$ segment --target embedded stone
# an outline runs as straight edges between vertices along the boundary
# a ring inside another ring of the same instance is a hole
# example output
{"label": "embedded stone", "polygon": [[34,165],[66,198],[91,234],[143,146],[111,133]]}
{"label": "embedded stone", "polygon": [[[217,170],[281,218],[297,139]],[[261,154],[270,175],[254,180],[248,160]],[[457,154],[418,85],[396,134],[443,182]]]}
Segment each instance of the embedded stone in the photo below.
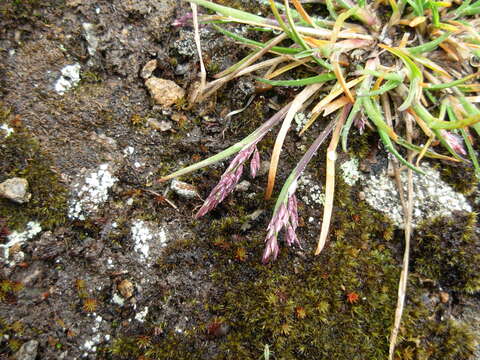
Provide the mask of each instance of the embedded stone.
{"label": "embedded stone", "polygon": [[145,84],[149,90],[155,102],[165,108],[171,107],[173,105],[185,96],[185,90],[184,90],[174,82],[170,80],[162,79],[155,77],[151,77],[146,80]]}
{"label": "embedded stone", "polygon": [[16,178],[6,179],[4,182],[0,184],[0,197],[8,199],[17,203],[22,204],[27,202],[31,199],[31,194],[27,192],[28,187],[28,183],[26,179],[14,177]]}

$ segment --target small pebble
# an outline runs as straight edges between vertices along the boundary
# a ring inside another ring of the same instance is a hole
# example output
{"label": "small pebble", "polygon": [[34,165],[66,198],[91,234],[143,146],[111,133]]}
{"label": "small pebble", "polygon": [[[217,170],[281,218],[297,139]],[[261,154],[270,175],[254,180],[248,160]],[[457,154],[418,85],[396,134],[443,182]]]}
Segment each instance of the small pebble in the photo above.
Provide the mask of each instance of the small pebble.
{"label": "small pebble", "polygon": [[134,288],[134,286],[129,280],[125,279],[118,284],[117,287],[120,293],[123,297],[127,299],[133,296]]}
{"label": "small pebble", "polygon": [[140,74],[143,79],[147,79],[150,78],[154,70],[156,69],[157,65],[157,60],[155,59],[148,61],[142,69]]}
{"label": "small pebble", "polygon": [[170,80],[162,79],[155,77],[150,77],[145,83],[156,103],[160,105],[165,108],[170,107],[185,96],[185,91],[179,86]]}
{"label": "small pebble", "polygon": [[449,294],[446,292],[441,292],[439,293],[440,301],[443,303],[448,303],[449,299]]}
{"label": "small pebble", "polygon": [[235,186],[235,190],[239,191],[240,192],[244,192],[248,190],[250,186],[251,185],[249,181],[245,180],[244,180]]}
{"label": "small pebble", "polygon": [[22,204],[27,202],[31,199],[31,194],[27,192],[28,187],[28,183],[26,179],[14,177],[16,178],[6,179],[4,182],[0,184],[0,197],[8,199],[17,203]]}
{"label": "small pebble", "polygon": [[167,131],[172,129],[172,123],[168,121],[162,120],[163,121],[159,121],[153,118],[149,118],[148,120],[147,118],[147,125],[156,130],[158,130],[163,131],[161,132]]}
{"label": "small pebble", "polygon": [[35,360],[37,356],[37,352],[39,343],[37,340],[30,340],[22,345],[20,349],[17,352],[14,357],[17,360]]}
{"label": "small pebble", "polygon": [[199,196],[198,192],[195,186],[175,179],[171,182],[170,188],[178,195],[185,198],[189,199],[198,198]]}

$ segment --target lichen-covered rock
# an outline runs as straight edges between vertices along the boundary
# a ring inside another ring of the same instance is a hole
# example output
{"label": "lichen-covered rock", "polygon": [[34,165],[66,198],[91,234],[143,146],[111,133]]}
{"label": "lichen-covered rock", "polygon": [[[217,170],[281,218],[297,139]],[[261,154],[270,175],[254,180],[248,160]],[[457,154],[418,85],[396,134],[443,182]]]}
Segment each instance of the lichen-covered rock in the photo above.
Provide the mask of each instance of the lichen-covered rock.
{"label": "lichen-covered rock", "polygon": [[22,345],[21,347],[15,355],[15,360],[35,360],[37,356],[37,351],[39,343],[37,340],[30,340]]}
{"label": "lichen-covered rock", "polygon": [[156,103],[166,108],[170,107],[185,96],[185,91],[179,86],[174,82],[170,80],[162,79],[155,77],[150,77],[145,83],[151,94]]}
{"label": "lichen-covered rock", "polygon": [[22,204],[27,202],[31,199],[31,194],[27,192],[28,188],[28,181],[23,178],[14,177],[10,179],[5,180],[4,182],[0,184],[0,197],[8,199],[17,203]]}

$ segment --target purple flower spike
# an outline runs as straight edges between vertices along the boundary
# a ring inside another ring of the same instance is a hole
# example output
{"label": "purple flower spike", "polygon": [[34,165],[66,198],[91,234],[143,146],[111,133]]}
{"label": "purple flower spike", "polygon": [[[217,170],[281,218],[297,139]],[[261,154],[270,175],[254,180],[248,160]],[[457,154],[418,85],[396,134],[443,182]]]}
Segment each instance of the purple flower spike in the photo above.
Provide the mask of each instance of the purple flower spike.
{"label": "purple flower spike", "polygon": [[234,190],[236,185],[239,181],[243,172],[244,163],[248,160],[256,148],[255,144],[243,148],[231,162],[229,166],[221,178],[218,184],[214,187],[202,206],[196,214],[195,217],[197,219],[203,216],[214,208],[220,203]]}
{"label": "purple flower spike", "polygon": [[291,225],[292,225],[294,231],[297,228],[298,224],[298,218],[297,201],[296,197],[293,193],[288,199],[288,213]]}
{"label": "purple flower spike", "polygon": [[254,178],[255,178],[259,168],[260,168],[260,156],[257,148],[255,146],[255,149],[253,153],[253,155],[250,162],[250,167],[251,177]]}
{"label": "purple flower spike", "polygon": [[443,130],[439,130],[444,137],[446,141],[451,147],[455,152],[461,155],[467,155],[467,153],[463,145],[463,142],[461,138],[457,135],[448,131],[441,129]]}
{"label": "purple flower spike", "polygon": [[273,236],[268,239],[267,240],[266,245],[262,258],[262,263],[266,265],[269,261],[271,256],[273,256],[273,261],[275,261],[278,256],[279,250],[278,244],[276,236]]}
{"label": "purple flower spike", "polygon": [[285,240],[288,246],[296,243],[301,249],[301,245],[295,231],[298,225],[297,202],[295,195],[293,194],[288,197],[288,200],[280,205],[273,215],[271,220],[267,229],[268,233],[266,239],[265,238],[266,245],[262,259],[264,264],[269,261],[270,256],[274,255],[272,260],[275,260],[279,252],[277,240],[278,234],[283,227],[285,231]]}
{"label": "purple flower spike", "polygon": [[179,18],[175,19],[172,23],[171,25],[177,27],[181,27],[186,26],[190,19],[191,20],[193,18],[193,14],[190,12],[187,13]]}

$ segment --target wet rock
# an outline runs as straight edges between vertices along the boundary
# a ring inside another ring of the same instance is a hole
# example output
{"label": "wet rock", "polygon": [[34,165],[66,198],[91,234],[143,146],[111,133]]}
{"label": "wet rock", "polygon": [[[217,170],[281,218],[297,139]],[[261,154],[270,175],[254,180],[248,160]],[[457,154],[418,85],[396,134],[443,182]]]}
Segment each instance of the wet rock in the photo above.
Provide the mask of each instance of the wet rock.
{"label": "wet rock", "polygon": [[186,64],[178,64],[175,69],[175,74],[178,75],[185,75],[190,69],[190,64],[188,63],[184,63]]}
{"label": "wet rock", "polygon": [[15,360],[34,360],[37,356],[37,351],[39,343],[38,341],[34,340],[30,340],[22,345],[18,352],[14,355]]}
{"label": "wet rock", "polygon": [[88,44],[87,50],[88,50],[89,55],[94,56],[97,50],[99,43],[99,41],[95,33],[96,29],[94,24],[89,23],[82,23],[82,26],[84,30],[85,34],[85,38]]}
{"label": "wet rock", "polygon": [[134,289],[134,285],[128,280],[126,279],[122,281],[117,285],[118,290],[123,297],[127,299],[128,299],[133,296]]}
{"label": "wet rock", "polygon": [[162,120],[163,121],[159,121],[153,118],[149,118],[148,120],[147,118],[147,125],[156,130],[163,131],[161,132],[167,131],[172,129],[172,123],[168,121]]}
{"label": "wet rock", "polygon": [[154,77],[150,77],[145,83],[156,103],[166,108],[170,107],[185,96],[185,91],[179,86],[170,80],[162,79]]}
{"label": "wet rock", "polygon": [[171,183],[171,189],[178,195],[185,198],[190,199],[196,198],[199,197],[198,191],[197,191],[196,187],[190,184],[174,179]]}
{"label": "wet rock", "polygon": [[235,190],[242,192],[243,192],[247,191],[250,187],[251,183],[249,181],[245,180],[244,180],[239,183],[239,184],[235,186]]}
{"label": "wet rock", "polygon": [[146,79],[150,78],[154,70],[156,69],[157,65],[157,60],[155,59],[148,61],[142,69],[141,72],[140,76],[144,79]]}
{"label": "wet rock", "polygon": [[262,161],[261,162],[260,167],[258,171],[258,176],[262,176],[266,175],[269,171],[270,166],[270,162],[268,160],[264,160]]}
{"label": "wet rock", "polygon": [[54,258],[65,251],[64,243],[61,241],[57,241],[55,236],[49,231],[45,231],[41,236],[39,240],[35,242],[32,246],[33,248],[32,255],[34,259],[40,259],[45,260]]}
{"label": "wet rock", "polygon": [[448,303],[449,299],[449,293],[445,292],[440,292],[439,295],[440,301],[443,303]]}
{"label": "wet rock", "polygon": [[28,183],[26,179],[14,177],[16,178],[6,179],[4,182],[0,184],[0,197],[8,199],[17,203],[22,204],[27,202],[31,199],[31,194],[27,192],[28,187]]}

